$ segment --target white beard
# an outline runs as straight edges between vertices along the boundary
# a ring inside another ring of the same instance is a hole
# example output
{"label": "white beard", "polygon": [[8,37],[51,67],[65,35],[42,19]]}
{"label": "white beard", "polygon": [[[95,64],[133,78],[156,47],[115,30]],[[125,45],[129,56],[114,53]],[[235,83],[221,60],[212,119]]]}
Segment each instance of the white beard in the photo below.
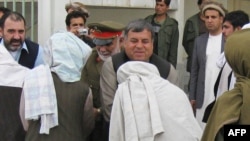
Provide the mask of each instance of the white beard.
{"label": "white beard", "polygon": [[106,56],[102,55],[97,49],[97,52],[101,60],[105,61],[111,56],[115,54],[120,52],[120,50],[119,43],[116,48],[115,48],[111,54],[112,55]]}
{"label": "white beard", "polygon": [[20,49],[21,47],[22,46],[16,47],[10,45],[8,46],[9,47],[5,46],[7,50],[14,52]]}
{"label": "white beard", "polygon": [[97,50],[99,56],[102,61],[106,61],[110,56],[105,56],[101,55]]}

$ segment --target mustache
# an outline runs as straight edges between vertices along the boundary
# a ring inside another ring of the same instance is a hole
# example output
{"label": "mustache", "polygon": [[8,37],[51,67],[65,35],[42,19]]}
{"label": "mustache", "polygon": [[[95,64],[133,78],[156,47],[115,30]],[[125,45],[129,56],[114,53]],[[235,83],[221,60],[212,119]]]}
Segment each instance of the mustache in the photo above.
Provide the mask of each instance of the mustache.
{"label": "mustache", "polygon": [[11,38],[10,43],[14,43],[19,42],[21,44],[22,44],[22,40],[16,39],[12,39]]}
{"label": "mustache", "polygon": [[106,56],[111,54],[108,52],[100,52],[100,54]]}

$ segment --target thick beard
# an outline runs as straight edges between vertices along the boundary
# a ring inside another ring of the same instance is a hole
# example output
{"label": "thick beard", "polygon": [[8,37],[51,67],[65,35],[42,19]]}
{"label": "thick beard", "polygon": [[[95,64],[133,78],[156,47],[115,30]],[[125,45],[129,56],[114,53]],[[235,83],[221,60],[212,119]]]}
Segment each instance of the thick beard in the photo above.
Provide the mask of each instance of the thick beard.
{"label": "thick beard", "polygon": [[105,56],[101,55],[99,51],[97,51],[97,52],[99,56],[102,61],[106,61],[111,55],[109,56]]}
{"label": "thick beard", "polygon": [[118,37],[116,49],[115,47],[114,49],[111,54],[112,55],[106,56],[101,55],[101,54],[97,49],[97,52],[101,60],[105,61],[111,56],[115,54],[120,52],[120,48],[119,39]]}
{"label": "thick beard", "polygon": [[120,52],[120,50],[117,46],[117,48],[115,48],[113,52],[112,51],[111,55],[107,56],[101,55],[101,54],[97,49],[97,52],[101,60],[105,61],[111,56],[115,54]]}
{"label": "thick beard", "polygon": [[15,47],[8,45],[10,46],[6,46],[7,50],[14,52],[21,48],[21,46],[17,47]]}
{"label": "thick beard", "polygon": [[12,41],[11,39],[8,45],[5,41],[4,43],[4,47],[5,46],[7,50],[14,52],[21,48],[23,43],[22,44],[21,40],[17,40],[16,39],[16,43],[17,41],[21,43],[20,44],[18,47],[14,46],[11,45],[11,43],[15,41],[15,40],[12,39]]}

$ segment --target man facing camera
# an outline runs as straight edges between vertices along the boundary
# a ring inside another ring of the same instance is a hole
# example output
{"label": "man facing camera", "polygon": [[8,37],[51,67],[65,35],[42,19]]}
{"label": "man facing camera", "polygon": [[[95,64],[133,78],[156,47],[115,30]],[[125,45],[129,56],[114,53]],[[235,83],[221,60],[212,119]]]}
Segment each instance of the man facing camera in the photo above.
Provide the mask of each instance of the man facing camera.
{"label": "man facing camera", "polygon": [[116,73],[119,67],[124,63],[131,61],[141,61],[148,62],[155,65],[158,69],[162,78],[168,79],[171,83],[177,84],[177,74],[175,68],[170,63],[158,56],[153,53],[154,31],[152,25],[143,19],[139,19],[131,22],[127,25],[124,31],[124,51],[121,52],[109,58],[104,62],[101,74],[100,84],[101,88],[101,96],[103,112],[104,118],[106,122],[106,128],[109,129],[109,124],[111,111],[114,98],[116,90],[118,85]]}
{"label": "man facing camera", "polygon": [[0,26],[2,30],[2,38],[0,38],[0,44],[2,44],[8,51],[14,59],[16,61],[21,65],[31,69],[39,65],[44,63],[42,56],[43,51],[41,47],[36,43],[26,39],[26,29],[25,31],[26,25],[26,21],[23,16],[19,13],[15,12],[9,12],[5,14],[4,14],[0,21]]}
{"label": "man facing camera", "polygon": [[178,23],[175,19],[170,17],[167,13],[168,12],[171,0],[155,0],[156,5],[155,6],[155,13],[152,15],[148,16],[144,19],[153,25],[155,37],[154,41],[154,45],[153,52],[157,55],[161,57],[169,62],[175,67],[176,67],[177,61],[178,45],[179,35]]}

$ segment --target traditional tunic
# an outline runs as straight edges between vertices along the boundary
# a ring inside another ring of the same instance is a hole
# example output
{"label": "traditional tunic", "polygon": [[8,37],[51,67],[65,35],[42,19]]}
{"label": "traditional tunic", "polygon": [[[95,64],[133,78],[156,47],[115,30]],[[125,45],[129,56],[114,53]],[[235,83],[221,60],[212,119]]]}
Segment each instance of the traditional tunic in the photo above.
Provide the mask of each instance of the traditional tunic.
{"label": "traditional tunic", "polygon": [[221,48],[220,49],[221,43],[222,34],[218,34],[220,35],[214,36],[209,35],[206,52],[206,61],[205,80],[205,88],[204,99],[202,107],[196,110],[196,116],[197,120],[202,128],[203,130],[205,127],[205,123],[203,122],[202,121],[205,109],[206,109],[207,105],[211,103],[214,99],[214,91],[213,93],[214,88],[214,84],[218,75],[219,71],[219,69],[216,64],[216,62],[220,54]]}
{"label": "traditional tunic", "polygon": [[227,61],[231,67],[235,74],[236,80],[235,87],[231,90],[225,93],[219,97],[214,106],[209,117],[206,128],[205,129],[201,141],[224,141],[223,135],[222,133],[224,125],[229,124],[235,124],[250,125],[250,113],[249,115],[250,107],[250,97],[249,93],[250,89],[250,58],[249,51],[250,37],[249,39],[250,33],[250,29],[246,29],[244,30],[238,31],[232,34],[227,40],[225,47],[225,54]]}

